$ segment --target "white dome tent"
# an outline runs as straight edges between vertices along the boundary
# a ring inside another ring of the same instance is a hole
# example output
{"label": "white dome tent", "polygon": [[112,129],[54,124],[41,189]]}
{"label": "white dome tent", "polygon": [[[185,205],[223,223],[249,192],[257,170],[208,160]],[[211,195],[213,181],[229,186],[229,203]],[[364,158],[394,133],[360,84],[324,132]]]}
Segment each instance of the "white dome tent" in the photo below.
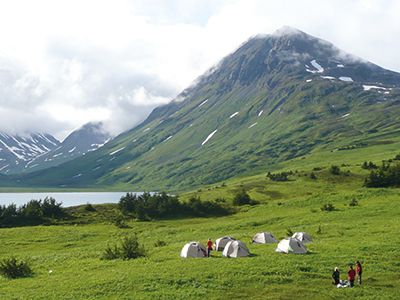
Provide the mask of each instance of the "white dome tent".
{"label": "white dome tent", "polygon": [[252,240],[252,243],[258,244],[269,243],[278,243],[278,241],[276,239],[270,232],[263,231],[257,233]]}
{"label": "white dome tent", "polygon": [[294,233],[292,237],[295,238],[296,238],[304,243],[308,243],[313,242],[312,237],[311,239],[310,235],[305,232],[298,232]]}
{"label": "white dome tent", "polygon": [[302,254],[308,253],[307,252],[307,250],[303,243],[299,240],[295,238],[289,237],[280,241],[275,251],[277,252],[289,254],[287,253]]}
{"label": "white dome tent", "polygon": [[193,257],[197,258],[198,257],[206,257],[207,255],[207,251],[205,246],[199,242],[191,242],[189,243],[188,243],[182,248],[180,256],[184,258]]}
{"label": "white dome tent", "polygon": [[249,256],[250,254],[250,252],[246,245],[241,241],[239,240],[232,240],[234,241],[229,241],[226,245],[222,254],[223,256],[230,257],[242,257]]}
{"label": "white dome tent", "polygon": [[224,237],[219,238],[215,241],[214,245],[215,247],[215,251],[223,251],[226,245],[229,241],[233,241],[236,240],[232,237],[228,236],[224,236]]}

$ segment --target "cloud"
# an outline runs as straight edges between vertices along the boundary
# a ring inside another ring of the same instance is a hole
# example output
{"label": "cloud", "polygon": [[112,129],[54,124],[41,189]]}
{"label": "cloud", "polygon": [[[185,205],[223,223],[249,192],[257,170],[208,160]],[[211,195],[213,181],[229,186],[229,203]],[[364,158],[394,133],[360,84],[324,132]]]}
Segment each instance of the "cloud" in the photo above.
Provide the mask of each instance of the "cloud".
{"label": "cloud", "polygon": [[264,1],[260,0],[195,0],[191,1],[173,0],[167,2],[160,0],[117,0],[57,1],[45,0],[31,1],[2,1],[0,5],[0,26],[8,29],[0,31],[0,119],[0,131],[12,132],[35,131],[51,133],[61,140],[71,131],[90,121],[104,121],[105,127],[115,134],[131,128],[144,120],[154,107],[167,103],[225,56],[232,52],[250,37],[260,33],[271,34],[286,24],[332,43],[339,48],[389,69],[400,71],[400,63],[397,58],[400,40],[400,20],[396,14],[400,9],[400,3],[395,0],[370,1],[366,0],[347,1],[281,0]]}

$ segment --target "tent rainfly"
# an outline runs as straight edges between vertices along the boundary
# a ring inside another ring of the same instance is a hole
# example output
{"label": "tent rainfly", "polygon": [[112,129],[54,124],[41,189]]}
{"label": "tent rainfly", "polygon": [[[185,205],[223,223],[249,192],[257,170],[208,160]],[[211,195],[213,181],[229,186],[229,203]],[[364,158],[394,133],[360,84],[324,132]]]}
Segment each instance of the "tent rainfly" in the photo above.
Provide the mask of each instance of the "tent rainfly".
{"label": "tent rainfly", "polygon": [[218,238],[215,242],[214,244],[216,252],[217,251],[223,251],[226,245],[229,241],[233,241],[236,240],[232,237],[228,236],[223,236],[225,237]]}
{"label": "tent rainfly", "polygon": [[260,244],[265,243],[278,243],[278,241],[276,239],[270,232],[263,231],[257,233],[252,240],[252,243]]}
{"label": "tent rainfly", "polygon": [[202,243],[198,242],[191,242],[189,243],[188,243],[182,248],[180,256],[184,258],[193,257],[206,257],[207,253],[206,248]]}
{"label": "tent rainfly", "polygon": [[298,232],[294,233],[292,237],[295,238],[296,238],[304,243],[308,243],[313,242],[312,237],[311,239],[310,235],[305,232]]}
{"label": "tent rainfly", "polygon": [[289,237],[280,241],[275,251],[277,252],[289,254],[287,253],[302,254],[308,253],[307,252],[307,250],[303,243],[299,240],[295,238]]}
{"label": "tent rainfly", "polygon": [[226,245],[222,254],[223,255],[227,257],[244,257],[250,255],[250,252],[246,245],[241,241],[239,240],[232,240],[234,241],[229,241]]}

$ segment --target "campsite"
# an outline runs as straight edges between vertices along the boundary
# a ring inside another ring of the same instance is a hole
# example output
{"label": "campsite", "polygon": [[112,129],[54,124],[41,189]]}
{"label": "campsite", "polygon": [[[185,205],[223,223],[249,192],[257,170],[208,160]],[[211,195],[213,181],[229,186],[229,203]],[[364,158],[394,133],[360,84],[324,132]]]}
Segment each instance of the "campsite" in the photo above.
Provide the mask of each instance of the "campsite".
{"label": "campsite", "polygon": [[[220,217],[179,217],[139,222],[129,218],[123,219],[127,226],[122,228],[116,226],[113,217],[117,212],[116,205],[93,205],[94,211],[86,211],[84,206],[69,208],[75,215],[75,219],[69,223],[47,226],[3,228],[0,232],[2,242],[1,255],[14,253],[17,258],[30,260],[33,272],[30,276],[14,279],[0,278],[0,299],[73,299],[202,299],[210,295],[215,299],[269,299],[291,299],[300,293],[310,299],[350,298],[373,299],[395,299],[400,285],[399,276],[400,272],[397,229],[399,228],[398,209],[399,189],[368,189],[361,186],[357,175],[346,177],[337,176],[333,184],[331,174],[317,173],[318,181],[311,180],[303,174],[288,182],[274,182],[265,180],[264,175],[212,186],[180,195],[181,202],[195,194],[203,200],[219,197],[229,198],[235,190],[245,187],[252,199],[259,201],[258,205],[237,207],[237,213]],[[227,258],[220,252],[213,251],[210,258],[181,258],[180,254],[185,244],[195,241],[205,244],[208,238],[216,239],[224,236],[229,236],[246,244],[252,255],[236,258]],[[251,242],[255,234],[264,231],[272,233],[278,242],[298,232],[307,232],[314,242],[306,244],[307,254],[285,254],[276,252],[277,243],[256,244]],[[146,250],[145,256],[128,260],[119,259],[109,260],[100,259],[108,245],[113,246],[123,237],[135,235]],[[357,285],[353,288],[339,289],[332,285],[331,275],[334,268],[339,267],[342,279],[347,279],[347,269],[357,260],[361,260],[364,269],[362,286]],[[331,211],[321,210],[325,203],[331,203],[335,208]],[[359,204],[353,206],[354,200]]]}

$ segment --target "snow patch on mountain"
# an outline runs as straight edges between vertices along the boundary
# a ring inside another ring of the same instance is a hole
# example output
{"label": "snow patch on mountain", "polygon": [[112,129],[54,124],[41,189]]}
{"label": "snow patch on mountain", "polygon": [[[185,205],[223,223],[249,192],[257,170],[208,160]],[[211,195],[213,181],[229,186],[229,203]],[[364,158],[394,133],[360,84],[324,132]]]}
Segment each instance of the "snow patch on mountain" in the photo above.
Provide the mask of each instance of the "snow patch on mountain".
{"label": "snow patch on mountain", "polygon": [[206,102],[210,99],[207,99],[201,103],[198,107],[200,107],[206,103],[208,103]]}
{"label": "snow patch on mountain", "polygon": [[115,154],[125,149],[127,147],[123,147],[114,151],[109,154],[110,156]]}
{"label": "snow patch on mountain", "polygon": [[320,76],[321,78],[331,80],[336,80],[336,78],[331,76]]}
{"label": "snow patch on mountain", "polygon": [[164,142],[165,142],[172,138],[173,136],[172,135],[170,136],[163,141]]}
{"label": "snow patch on mountain", "polygon": [[236,112],[229,117],[232,118],[238,114],[240,112]]}
{"label": "snow patch on mountain", "polygon": [[215,131],[214,131],[210,134],[208,136],[203,142],[201,145],[203,146],[217,131],[216,129]]}
{"label": "snow patch on mountain", "polygon": [[318,71],[316,72],[321,73],[325,70],[324,69],[321,65],[318,64],[316,60],[312,60],[311,63],[314,68],[318,70]]}
{"label": "snow patch on mountain", "polygon": [[364,91],[368,91],[372,89],[380,89],[387,90],[387,88],[376,86],[367,85],[363,85],[363,87]]}
{"label": "snow patch on mountain", "polygon": [[353,82],[353,79],[351,77],[347,77],[343,76],[338,78],[340,79],[339,80],[346,82]]}

